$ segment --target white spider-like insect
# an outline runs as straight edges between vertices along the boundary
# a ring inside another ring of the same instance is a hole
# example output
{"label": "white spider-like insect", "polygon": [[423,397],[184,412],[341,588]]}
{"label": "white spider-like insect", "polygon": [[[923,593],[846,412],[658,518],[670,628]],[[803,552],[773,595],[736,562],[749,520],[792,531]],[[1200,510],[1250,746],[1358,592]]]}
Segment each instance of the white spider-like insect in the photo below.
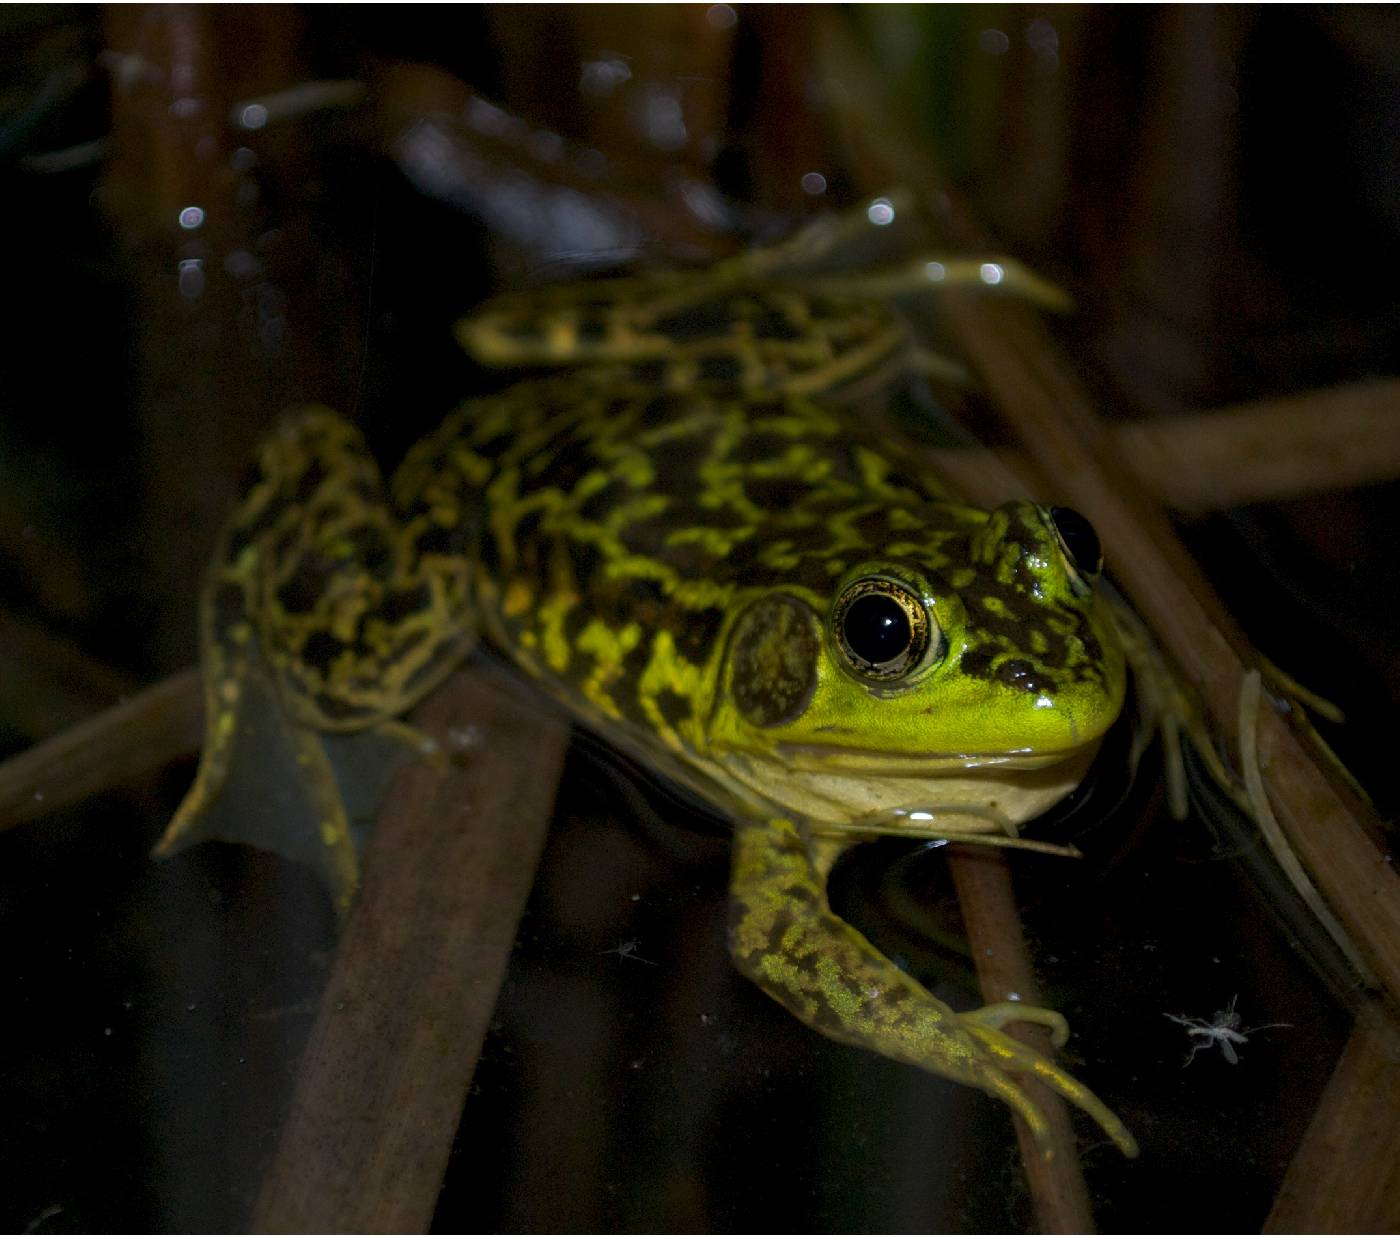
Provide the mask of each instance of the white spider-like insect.
{"label": "white spider-like insect", "polygon": [[638,937],[625,942],[621,942],[614,948],[599,952],[604,955],[609,954],[617,954],[620,958],[633,960],[654,966],[659,965],[655,962],[642,957],[636,952],[641,943]]}
{"label": "white spider-like insect", "polygon": [[1194,1040],[1183,1067],[1190,1065],[1199,1050],[1217,1043],[1228,1064],[1237,1064],[1239,1059],[1235,1046],[1247,1043],[1248,1037],[1261,1030],[1289,1027],[1293,1024],[1266,1024],[1250,1028],[1242,1028],[1242,1018],[1236,1011],[1237,995],[1232,997],[1227,1009],[1215,1011],[1213,1020],[1164,1013],[1164,1017],[1186,1028],[1188,1035]]}

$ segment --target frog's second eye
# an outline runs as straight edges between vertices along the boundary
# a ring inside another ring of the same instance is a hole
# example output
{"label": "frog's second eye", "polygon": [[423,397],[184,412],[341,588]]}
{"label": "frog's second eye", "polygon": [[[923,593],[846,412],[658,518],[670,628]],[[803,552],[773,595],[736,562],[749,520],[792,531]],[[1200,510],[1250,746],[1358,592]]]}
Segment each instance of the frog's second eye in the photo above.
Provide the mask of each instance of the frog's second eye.
{"label": "frog's second eye", "polygon": [[902,678],[926,665],[942,640],[937,625],[921,599],[902,585],[880,576],[856,581],[844,590],[833,609],[832,628],[837,647],[852,669],[864,678],[884,682]]}
{"label": "frog's second eye", "polygon": [[1091,523],[1077,511],[1064,507],[1049,507],[1048,514],[1073,582],[1079,585],[1079,591],[1087,593],[1102,572],[1103,558],[1101,543]]}

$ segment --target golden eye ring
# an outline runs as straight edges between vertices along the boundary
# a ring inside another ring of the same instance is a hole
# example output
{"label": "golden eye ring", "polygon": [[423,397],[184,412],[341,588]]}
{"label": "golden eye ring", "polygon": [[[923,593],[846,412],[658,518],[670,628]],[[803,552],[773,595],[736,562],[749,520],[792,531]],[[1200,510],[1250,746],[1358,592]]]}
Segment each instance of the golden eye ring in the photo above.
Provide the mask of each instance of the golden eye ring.
{"label": "golden eye ring", "polygon": [[831,628],[836,647],[851,670],[864,679],[884,683],[901,680],[931,663],[935,655],[941,655],[942,633],[924,601],[904,585],[879,575],[856,580],[842,591],[832,611]]}

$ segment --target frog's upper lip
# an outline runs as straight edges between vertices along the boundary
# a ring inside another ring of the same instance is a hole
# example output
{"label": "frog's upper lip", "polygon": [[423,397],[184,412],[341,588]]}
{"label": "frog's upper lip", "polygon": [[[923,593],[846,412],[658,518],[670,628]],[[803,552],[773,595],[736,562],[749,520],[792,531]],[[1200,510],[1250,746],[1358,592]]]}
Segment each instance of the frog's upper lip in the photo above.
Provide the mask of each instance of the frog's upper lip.
{"label": "frog's upper lip", "polygon": [[791,767],[802,770],[840,772],[869,775],[914,776],[956,769],[963,770],[992,767],[1020,770],[1035,770],[1049,767],[1082,754],[1086,748],[1096,745],[1100,735],[1090,741],[1053,750],[1029,749],[984,753],[964,752],[899,753],[847,747],[794,743],[780,744],[777,751]]}

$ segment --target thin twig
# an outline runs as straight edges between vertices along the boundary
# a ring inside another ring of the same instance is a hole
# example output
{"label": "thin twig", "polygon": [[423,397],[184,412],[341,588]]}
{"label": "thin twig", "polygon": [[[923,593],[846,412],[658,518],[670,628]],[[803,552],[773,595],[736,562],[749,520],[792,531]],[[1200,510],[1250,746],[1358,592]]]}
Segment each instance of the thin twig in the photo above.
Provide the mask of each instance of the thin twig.
{"label": "thin twig", "polygon": [[1187,515],[1255,502],[1284,500],[1312,493],[1386,481],[1400,477],[1400,379],[1382,379],[1209,411],[1192,416],[1151,419],[1113,427],[1113,442],[1135,474],[1150,482],[1165,504]]}
{"label": "thin twig", "polygon": [[203,701],[198,670],[191,668],[156,684],[125,701],[0,764],[0,830],[32,820],[111,788],[146,777],[178,757],[198,751],[203,731]]}
{"label": "thin twig", "polygon": [[[1113,449],[1165,506],[1190,516],[1255,502],[1282,500],[1400,478],[1400,380],[1375,380],[1179,417],[1161,418],[1107,427]],[[1033,475],[1034,466],[1024,452],[1010,448],[943,448],[931,453],[940,472],[954,480],[965,495],[990,494],[993,502],[1030,494],[1030,487],[1021,478]]]}
{"label": "thin twig", "polygon": [[1400,1092],[1400,1034],[1392,1017],[1377,1008],[1362,1011],[1302,1142],[1291,1163],[1263,1231],[1269,1233],[1395,1232],[1400,1229],[1400,1159],[1391,1151],[1400,1141],[1400,1108],[1395,1098]]}
{"label": "thin twig", "polygon": [[140,685],[114,668],[84,652],[77,644],[15,614],[0,610],[0,680],[5,686],[6,724],[29,738],[47,737],[72,724],[87,719],[110,703],[135,693]]}
{"label": "thin twig", "polygon": [[[1040,1004],[1027,946],[1020,926],[1008,864],[1001,854],[955,846],[949,848],[949,862],[984,999],[989,1005],[1013,999],[1031,1005]],[[1094,1231],[1088,1194],[1075,1150],[1075,1135],[1065,1101],[1050,1089],[1023,1076],[1018,1081],[1047,1119],[1054,1156],[1048,1159],[1022,1119],[1014,1118],[1027,1181],[1035,1205],[1038,1231],[1048,1233],[1088,1233]],[[1008,1025],[1006,1032],[1047,1056],[1053,1054],[1049,1032],[1042,1027],[1022,1023]]]}
{"label": "thin twig", "polygon": [[290,1114],[256,1206],[252,1227],[256,1232],[426,1232],[431,1222],[461,1111],[546,835],[569,727],[497,672],[479,670],[456,675],[414,713],[414,724],[450,747],[449,732],[470,725],[483,737],[467,763],[441,770],[423,761],[402,770],[392,787],[366,851],[364,886],[350,915],[299,1072]]}

